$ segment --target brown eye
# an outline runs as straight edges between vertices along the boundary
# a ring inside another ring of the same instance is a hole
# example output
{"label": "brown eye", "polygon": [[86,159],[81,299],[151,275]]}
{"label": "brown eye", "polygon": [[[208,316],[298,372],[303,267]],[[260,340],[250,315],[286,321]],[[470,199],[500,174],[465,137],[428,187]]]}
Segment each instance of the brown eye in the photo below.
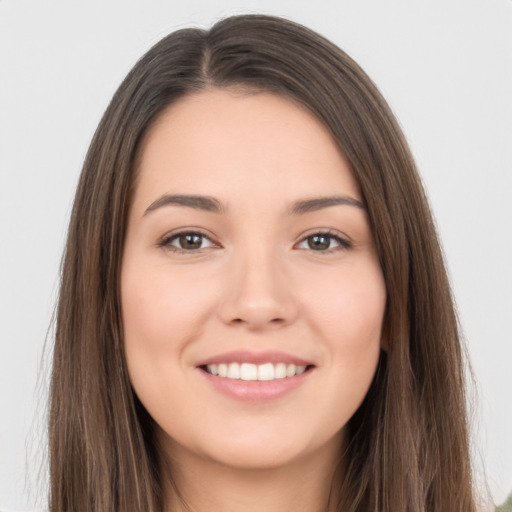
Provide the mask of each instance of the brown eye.
{"label": "brown eye", "polygon": [[185,252],[192,251],[199,251],[199,250],[215,246],[215,244],[204,234],[197,232],[182,232],[165,238],[159,245],[173,251],[181,251]]}
{"label": "brown eye", "polygon": [[315,235],[307,238],[307,243],[309,248],[313,250],[325,250],[329,249],[331,245],[332,237],[325,235]]}
{"label": "brown eye", "polygon": [[201,248],[203,241],[203,236],[195,233],[189,234],[182,234],[177,237],[177,241],[180,248],[185,249],[197,249]]}
{"label": "brown eye", "polygon": [[298,248],[303,249],[307,249],[319,252],[327,252],[340,249],[347,249],[351,247],[351,243],[335,234],[329,233],[316,233],[305,238],[299,243]]}

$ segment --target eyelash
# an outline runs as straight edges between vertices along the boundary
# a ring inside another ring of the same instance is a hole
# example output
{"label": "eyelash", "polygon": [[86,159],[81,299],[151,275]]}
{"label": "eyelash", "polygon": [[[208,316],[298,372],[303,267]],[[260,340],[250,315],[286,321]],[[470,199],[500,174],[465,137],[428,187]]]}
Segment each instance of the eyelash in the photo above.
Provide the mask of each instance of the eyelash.
{"label": "eyelash", "polygon": [[196,236],[201,237],[202,240],[206,239],[210,241],[212,245],[219,247],[219,245],[212,241],[210,237],[204,233],[198,230],[186,230],[164,236],[158,244],[159,247],[163,248],[172,252],[181,253],[198,253],[206,248],[201,247],[197,249],[190,249],[190,250],[174,246],[170,244],[175,240],[177,240],[181,237],[192,236]]}
{"label": "eyelash", "polygon": [[[164,236],[158,244],[158,246],[172,252],[184,254],[187,253],[192,254],[201,252],[209,247],[203,247],[187,249],[170,245],[181,237],[192,236],[202,237],[200,241],[209,240],[212,247],[221,247],[210,239],[210,237],[198,230],[187,230]],[[336,232],[329,230],[316,231],[302,238],[298,245],[302,244],[315,237],[324,237],[329,239],[329,247],[324,250],[316,250],[309,247],[304,249],[317,253],[329,254],[335,252],[352,248],[353,244],[347,239],[342,237]],[[332,240],[339,244],[335,247],[330,247]]]}
{"label": "eyelash", "polygon": [[317,237],[324,237],[331,240],[331,241],[335,241],[338,245],[335,247],[330,247],[325,250],[316,250],[309,247],[308,248],[310,251],[318,253],[329,254],[337,251],[350,249],[354,246],[349,240],[339,235],[339,233],[329,230],[325,230],[321,231],[316,231],[302,238],[299,244],[306,243],[310,239]]}

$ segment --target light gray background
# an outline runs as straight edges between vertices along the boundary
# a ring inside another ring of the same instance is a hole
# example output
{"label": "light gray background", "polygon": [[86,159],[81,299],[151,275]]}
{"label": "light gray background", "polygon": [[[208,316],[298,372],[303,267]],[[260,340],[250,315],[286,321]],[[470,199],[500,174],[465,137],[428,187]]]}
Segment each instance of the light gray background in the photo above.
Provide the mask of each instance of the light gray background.
{"label": "light gray background", "polygon": [[496,501],[501,501],[512,488],[512,322],[512,0],[416,0],[262,1],[104,1],[0,0],[0,459],[0,508],[21,510],[44,505],[44,471],[42,492],[36,480],[44,446],[45,366],[41,358],[57,289],[59,262],[74,189],[89,140],[113,92],[132,65],[154,43],[173,29],[189,25],[208,26],[219,17],[240,12],[265,12],[288,16],[324,34],[352,55],[378,84],[401,122],[417,160],[436,215],[476,377],[479,399],[475,404],[475,453],[487,472],[489,486]]}

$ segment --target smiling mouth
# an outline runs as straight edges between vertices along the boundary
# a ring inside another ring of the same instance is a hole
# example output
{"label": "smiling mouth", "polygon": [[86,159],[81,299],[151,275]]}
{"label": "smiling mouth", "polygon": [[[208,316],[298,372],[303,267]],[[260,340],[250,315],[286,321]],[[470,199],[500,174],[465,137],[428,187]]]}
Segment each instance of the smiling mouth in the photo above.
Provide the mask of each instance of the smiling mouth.
{"label": "smiling mouth", "polygon": [[233,362],[227,363],[211,364],[200,366],[202,370],[214,376],[227,379],[249,381],[269,381],[286,379],[300,375],[312,369],[314,365],[297,365],[290,363],[266,363],[262,364],[242,363]]}

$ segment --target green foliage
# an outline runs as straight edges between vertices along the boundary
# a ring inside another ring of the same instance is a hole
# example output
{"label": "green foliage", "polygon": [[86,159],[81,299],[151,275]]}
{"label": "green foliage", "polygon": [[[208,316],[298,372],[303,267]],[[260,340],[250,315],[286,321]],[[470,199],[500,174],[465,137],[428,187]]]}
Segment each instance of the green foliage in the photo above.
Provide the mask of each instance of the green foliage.
{"label": "green foliage", "polygon": [[503,504],[499,506],[494,510],[497,512],[512,512],[512,493]]}

